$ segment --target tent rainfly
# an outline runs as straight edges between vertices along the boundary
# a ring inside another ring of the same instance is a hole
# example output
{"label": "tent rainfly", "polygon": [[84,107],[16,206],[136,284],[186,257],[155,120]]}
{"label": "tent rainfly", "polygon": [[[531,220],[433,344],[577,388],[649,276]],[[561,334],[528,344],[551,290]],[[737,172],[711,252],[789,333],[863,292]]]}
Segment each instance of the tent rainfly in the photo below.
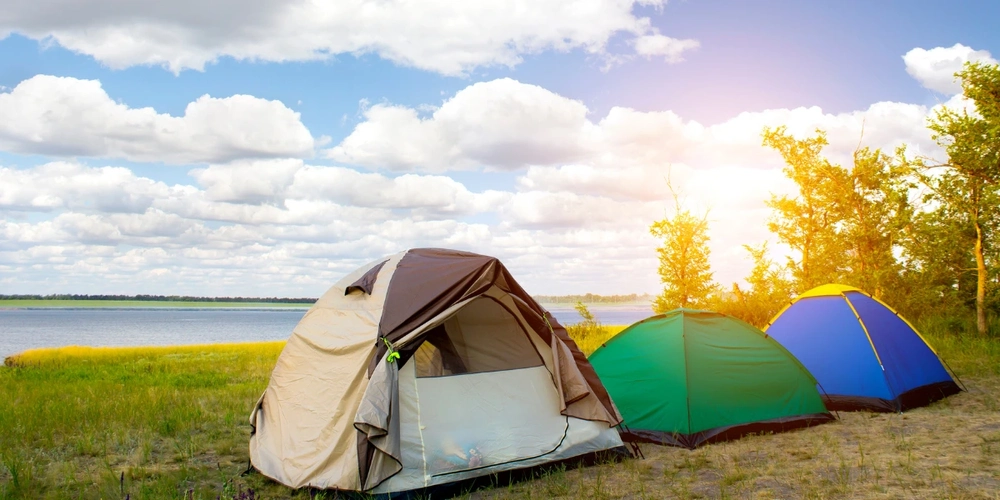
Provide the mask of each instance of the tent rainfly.
{"label": "tent rainfly", "polygon": [[331,287],[299,321],[275,365],[268,386],[250,414],[252,433],[249,446],[252,465],[263,474],[287,486],[354,491],[385,496],[422,491],[488,475],[625,450],[616,428],[622,418],[587,360],[559,323],[524,291],[495,257],[443,249],[411,249],[363,266]]}
{"label": "tent rainfly", "polygon": [[693,449],[707,443],[737,438],[751,433],[776,432],[823,423],[834,419],[824,406],[813,377],[787,350],[756,328],[736,318],[716,312],[686,309],[677,309],[644,320],[630,326],[597,349],[589,359],[623,416],[626,430],[621,436],[626,440],[651,442]]}
{"label": "tent rainfly", "polygon": [[783,345],[805,365],[818,381],[828,408],[832,410],[904,411],[958,393],[960,389],[934,351],[912,325],[890,307],[857,288],[838,284],[827,284],[812,289],[798,296],[771,321],[765,332]]}

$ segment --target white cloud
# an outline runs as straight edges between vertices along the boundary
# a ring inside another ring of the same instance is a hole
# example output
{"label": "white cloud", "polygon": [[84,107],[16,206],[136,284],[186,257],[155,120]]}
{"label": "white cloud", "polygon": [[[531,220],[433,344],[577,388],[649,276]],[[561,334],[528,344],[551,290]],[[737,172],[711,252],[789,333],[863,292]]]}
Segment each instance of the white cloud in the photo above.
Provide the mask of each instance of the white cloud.
{"label": "white cloud", "polygon": [[625,224],[633,228],[644,224],[648,226],[648,221],[654,220],[661,209],[662,203],[624,202],[617,201],[601,196],[581,195],[566,191],[528,191],[515,194],[508,203],[499,208],[499,213],[504,216],[506,223],[513,227],[546,230],[554,228],[609,228],[620,227]]}
{"label": "white cloud", "polygon": [[666,62],[671,63],[677,63],[684,60],[683,56],[684,52],[696,49],[701,46],[697,40],[691,39],[678,39],[669,37],[656,33],[637,37],[634,41],[634,45],[636,53],[648,58],[656,56],[663,57]]}
{"label": "white cloud", "polygon": [[[503,0],[490,2],[421,1],[390,0],[379,2],[356,0],[325,2],[262,0],[251,6],[231,0],[207,3],[188,0],[172,2],[122,2],[114,0],[85,0],[74,4],[72,10],[56,0],[16,0],[0,12],[0,37],[12,32],[55,43],[79,53],[90,55],[114,69],[137,65],[161,65],[173,71],[200,69],[226,55],[239,60],[282,61],[324,60],[339,54],[363,55],[371,53],[395,63],[451,75],[463,74],[478,66],[512,66],[521,62],[523,55],[549,51],[579,50],[602,54],[610,38],[617,35],[638,36],[651,32],[650,19],[633,15],[634,0],[596,0],[585,2]],[[663,6],[666,0],[639,0],[638,4]]]}
{"label": "white cloud", "polygon": [[760,146],[763,127],[785,125],[796,136],[813,135],[817,128],[827,131],[830,144],[828,154],[837,161],[847,162],[858,144],[891,150],[904,142],[923,155],[937,150],[926,129],[926,106],[892,102],[877,102],[865,110],[836,114],[825,113],[819,107],[780,109],[743,113],[723,123],[707,126],[695,121],[687,121],[670,111],[644,112],[615,106],[596,123],[589,119],[587,106],[539,87],[506,78],[472,85],[458,92],[430,116],[422,119],[417,109],[387,104],[368,107],[364,120],[340,144],[326,152],[336,161],[373,168],[438,172],[453,170],[517,170],[532,166],[583,164],[619,169],[628,167],[685,163],[696,168],[732,164],[772,168],[778,158],[774,152]]}
{"label": "white cloud", "polygon": [[393,178],[374,173],[363,173],[350,169],[338,167],[320,167],[308,166],[298,172],[293,185],[289,188],[289,196],[305,199],[325,199],[351,206],[378,208],[423,210],[437,213],[457,215],[487,211],[507,198],[508,194],[498,191],[489,190],[482,193],[472,193],[462,184],[446,176],[417,175],[408,174]]}
{"label": "white cloud", "polygon": [[298,114],[277,101],[270,101],[246,95],[217,98],[204,95],[187,105],[184,115],[178,117],[158,113],[152,108],[134,108],[115,102],[104,90],[99,81],[39,75],[22,82],[9,92],[0,94],[0,148],[9,152],[58,156],[81,156],[117,158],[139,161],[178,163],[224,162],[240,158],[267,157],[301,157],[311,155],[316,141],[301,122]]}
{"label": "white cloud", "polygon": [[541,87],[506,78],[475,84],[465,88],[449,99],[428,118],[420,118],[417,109],[390,105],[376,105],[365,109],[363,122],[337,146],[327,152],[333,160],[352,164],[396,170],[442,171],[452,169],[473,169],[483,165],[502,170],[516,169],[531,164],[558,162],[580,156],[587,150],[586,139],[588,129],[592,126],[586,118],[587,108],[583,103],[562,97]]}
{"label": "white cloud", "polygon": [[936,47],[929,50],[921,48],[915,48],[906,53],[903,57],[907,72],[921,83],[926,88],[948,95],[961,94],[961,86],[954,74],[961,71],[963,64],[968,61],[977,61],[993,64],[998,63],[987,50],[976,50],[956,42],[952,47]]}
{"label": "white cloud", "polygon": [[243,160],[221,165],[211,165],[205,168],[191,170],[190,174],[205,188],[205,196],[212,201],[234,202],[252,204],[259,204],[267,202],[280,204],[284,199],[284,192],[293,181],[296,174],[303,166],[303,161],[295,159],[252,160]]}
{"label": "white cloud", "polygon": [[[656,292],[656,240],[648,233],[650,223],[672,213],[673,203],[666,182],[667,173],[689,209],[709,216],[714,277],[724,285],[742,279],[752,266],[742,245],[771,240],[771,248],[781,249],[766,227],[769,196],[795,191],[782,173],[782,157],[761,145],[761,129],[785,124],[796,137],[811,136],[817,127],[829,131],[828,157],[846,165],[858,144],[888,149],[903,143],[919,154],[936,154],[925,120],[934,107],[883,101],[856,111],[835,114],[813,107],[744,113],[718,124],[705,125],[668,111],[649,112],[614,106],[602,117],[592,117],[584,104],[539,87],[505,79],[471,85],[435,108],[362,104],[363,122],[329,154],[338,160],[389,171],[373,172],[346,166],[316,166],[297,158],[247,159],[212,163],[190,171],[193,185],[169,184],[137,175],[128,169],[55,162],[31,168],[0,168],[0,280],[8,287],[12,275],[20,291],[82,292],[173,293],[316,296],[353,267],[390,253],[415,246],[445,246],[499,256],[532,294]],[[502,170],[488,177],[445,175],[446,170]],[[492,178],[514,179],[511,188],[487,185]],[[958,107],[968,104],[956,95],[943,105]]]}
{"label": "white cloud", "polygon": [[601,196],[615,200],[660,201],[668,199],[670,195],[667,185],[667,169],[658,167],[599,167],[591,165],[564,165],[559,167],[533,166],[517,179],[517,187],[524,191],[564,191],[580,195]]}
{"label": "white cloud", "polygon": [[0,209],[39,212],[48,212],[60,209],[89,209],[110,212],[144,212],[157,200],[170,196],[171,189],[163,183],[137,177],[128,169],[120,167],[89,168],[76,163],[62,162],[53,162],[29,169],[17,169],[0,167]]}

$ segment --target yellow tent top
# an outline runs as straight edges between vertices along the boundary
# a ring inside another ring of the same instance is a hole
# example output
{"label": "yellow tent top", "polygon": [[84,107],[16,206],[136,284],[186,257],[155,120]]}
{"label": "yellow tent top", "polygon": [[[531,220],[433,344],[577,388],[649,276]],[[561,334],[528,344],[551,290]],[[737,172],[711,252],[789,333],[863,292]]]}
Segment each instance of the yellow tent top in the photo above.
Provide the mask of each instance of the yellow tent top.
{"label": "yellow tent top", "polygon": [[861,292],[860,289],[846,285],[832,283],[819,286],[809,290],[799,295],[796,300],[809,297],[828,296],[836,296],[848,291],[856,291]]}

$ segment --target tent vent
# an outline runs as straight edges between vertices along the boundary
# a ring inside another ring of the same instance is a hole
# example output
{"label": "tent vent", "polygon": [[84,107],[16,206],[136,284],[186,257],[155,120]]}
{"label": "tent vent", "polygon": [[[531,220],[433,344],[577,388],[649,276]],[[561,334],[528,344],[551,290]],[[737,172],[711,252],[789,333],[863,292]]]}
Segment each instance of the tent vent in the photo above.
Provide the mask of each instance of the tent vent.
{"label": "tent vent", "polygon": [[350,285],[345,290],[345,296],[355,291],[362,291],[369,295],[371,295],[376,280],[379,272],[384,265],[389,260],[387,259],[373,267],[357,280]]}

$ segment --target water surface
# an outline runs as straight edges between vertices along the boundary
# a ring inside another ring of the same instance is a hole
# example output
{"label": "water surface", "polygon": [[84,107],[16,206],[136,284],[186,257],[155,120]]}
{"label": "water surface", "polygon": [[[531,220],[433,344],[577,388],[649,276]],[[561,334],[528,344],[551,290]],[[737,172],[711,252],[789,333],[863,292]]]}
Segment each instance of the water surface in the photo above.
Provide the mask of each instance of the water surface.
{"label": "water surface", "polygon": [[[233,309],[203,308],[53,308],[0,309],[0,358],[33,348],[75,345],[86,346],[153,346],[286,340],[308,308],[298,308]],[[626,325],[652,315],[649,305],[638,306],[596,306],[589,308],[599,322],[609,325]],[[582,320],[572,306],[548,306],[549,311],[565,326]]]}

